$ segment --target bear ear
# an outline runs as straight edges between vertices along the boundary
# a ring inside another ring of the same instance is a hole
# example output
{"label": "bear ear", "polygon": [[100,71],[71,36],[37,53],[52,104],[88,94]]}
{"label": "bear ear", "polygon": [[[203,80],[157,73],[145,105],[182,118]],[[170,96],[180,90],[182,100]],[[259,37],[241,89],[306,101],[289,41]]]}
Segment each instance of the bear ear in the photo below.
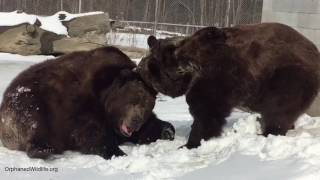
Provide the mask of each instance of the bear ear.
{"label": "bear ear", "polygon": [[148,37],[147,42],[150,48],[154,48],[158,43],[158,40],[156,39],[157,38],[152,35]]}

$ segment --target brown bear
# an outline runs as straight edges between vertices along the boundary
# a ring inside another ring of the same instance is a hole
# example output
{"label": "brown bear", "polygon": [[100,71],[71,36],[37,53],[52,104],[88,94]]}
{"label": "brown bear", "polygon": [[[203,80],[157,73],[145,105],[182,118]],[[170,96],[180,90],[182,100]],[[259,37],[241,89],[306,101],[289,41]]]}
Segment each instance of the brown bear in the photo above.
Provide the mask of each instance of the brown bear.
{"label": "brown bear", "polygon": [[286,25],[275,23],[263,23],[252,25],[240,25],[229,28],[206,27],[198,31],[191,36],[181,39],[174,38],[157,40],[153,35],[148,38],[148,44],[150,48],[150,54],[142,60],[138,66],[138,70],[145,82],[161,93],[174,97],[186,94],[186,100],[194,120],[186,148],[192,148],[199,146],[201,139],[206,140],[220,135],[226,118],[234,107],[242,107],[260,113],[263,135],[285,135],[288,129],[294,128],[294,123],[301,114],[308,108],[319,91],[320,79],[320,55],[315,45],[301,34]]}
{"label": "brown bear", "polygon": [[138,74],[132,70],[137,66],[126,55],[116,48],[112,47],[104,47],[89,51],[77,52],[31,66],[16,77],[5,91],[0,109],[0,137],[4,146],[10,149],[25,151],[29,157],[46,159],[52,154],[59,154],[66,150],[72,150],[87,154],[96,154],[108,159],[113,156],[125,155],[118,145],[126,141],[140,144],[153,142],[158,139],[174,139],[174,128],[170,123],[159,120],[152,111],[154,106],[157,93],[143,82]]}

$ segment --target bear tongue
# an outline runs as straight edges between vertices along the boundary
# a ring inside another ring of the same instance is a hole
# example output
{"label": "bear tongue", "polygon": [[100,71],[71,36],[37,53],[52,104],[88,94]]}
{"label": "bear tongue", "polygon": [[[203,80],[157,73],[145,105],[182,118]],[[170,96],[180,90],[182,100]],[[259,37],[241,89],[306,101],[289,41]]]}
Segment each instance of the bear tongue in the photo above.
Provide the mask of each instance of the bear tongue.
{"label": "bear tongue", "polygon": [[125,124],[124,122],[121,126],[121,131],[124,133],[126,133],[124,134],[130,137],[132,134],[132,132]]}

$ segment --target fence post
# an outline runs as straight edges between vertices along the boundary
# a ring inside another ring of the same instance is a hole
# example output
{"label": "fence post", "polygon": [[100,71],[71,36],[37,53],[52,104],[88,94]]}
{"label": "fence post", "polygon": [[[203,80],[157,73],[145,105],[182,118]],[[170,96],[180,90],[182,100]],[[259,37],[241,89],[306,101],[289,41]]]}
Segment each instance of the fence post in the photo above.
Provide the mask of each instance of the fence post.
{"label": "fence post", "polygon": [[156,35],[157,30],[158,16],[158,12],[159,0],[156,0],[155,5],[155,15],[154,28],[154,32],[153,33],[155,37]]}

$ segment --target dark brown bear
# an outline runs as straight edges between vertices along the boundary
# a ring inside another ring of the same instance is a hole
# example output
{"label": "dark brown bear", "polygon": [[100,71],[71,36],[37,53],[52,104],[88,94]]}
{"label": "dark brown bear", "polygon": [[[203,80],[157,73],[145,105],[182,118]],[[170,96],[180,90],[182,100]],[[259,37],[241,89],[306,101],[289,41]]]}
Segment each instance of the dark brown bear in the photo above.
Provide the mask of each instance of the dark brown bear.
{"label": "dark brown bear", "polygon": [[243,107],[262,114],[261,123],[263,130],[263,135],[285,135],[288,130],[294,127],[294,123],[297,119],[310,105],[318,92],[320,81],[320,55],[315,45],[295,30],[285,25],[274,23],[263,23],[254,25],[241,25],[230,28],[220,28],[210,27],[202,29],[181,41],[174,39],[163,39],[157,40],[154,36],[149,37],[150,54],[142,60],[138,67],[139,72],[144,80],[158,91],[173,97],[180,96],[186,93],[186,100],[189,106],[190,112],[194,118],[191,132],[186,147],[191,148],[199,146],[201,139],[207,139],[220,135],[226,118],[234,107]]}
{"label": "dark brown bear", "polygon": [[61,153],[66,150],[73,150],[88,154],[97,154],[107,159],[113,156],[125,155],[118,146],[121,143],[127,141],[135,143],[149,143],[158,139],[172,139],[174,135],[174,128],[170,123],[159,120],[152,112],[155,102],[156,92],[145,84],[137,73],[132,71],[136,66],[128,57],[119,50],[113,47],[106,47],[84,52],[76,52],[53,60],[49,60],[31,67],[18,75],[11,83],[4,94],[0,110],[0,137],[4,146],[14,150],[26,151],[29,156],[35,158],[46,158],[53,154]]}

